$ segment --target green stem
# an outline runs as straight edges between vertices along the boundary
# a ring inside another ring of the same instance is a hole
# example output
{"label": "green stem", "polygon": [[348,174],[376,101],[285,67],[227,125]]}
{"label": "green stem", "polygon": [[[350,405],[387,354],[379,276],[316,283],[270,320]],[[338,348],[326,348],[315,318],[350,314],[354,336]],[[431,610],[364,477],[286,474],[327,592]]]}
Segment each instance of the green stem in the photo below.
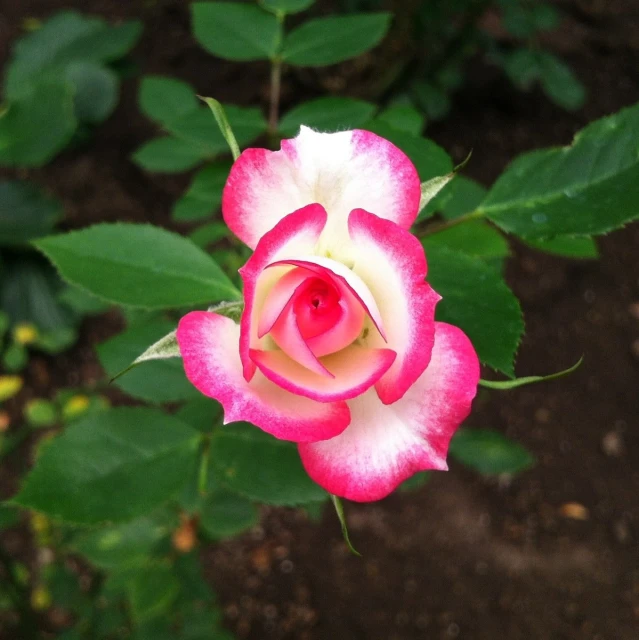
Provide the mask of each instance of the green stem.
{"label": "green stem", "polygon": [[210,455],[210,446],[211,442],[210,435],[203,436],[202,445],[202,451],[200,460],[200,464],[198,476],[198,490],[201,496],[205,497],[207,493],[208,475],[208,471]]}
{"label": "green stem", "polygon": [[429,225],[423,232],[419,234],[422,237],[430,236],[466,222],[483,218],[486,215],[484,211],[478,210],[465,214],[457,218],[443,222]]}
{"label": "green stem", "polygon": [[270,101],[269,108],[268,129],[267,131],[270,141],[274,141],[277,134],[279,118],[279,108],[281,89],[282,61],[279,57],[272,60],[270,80]]}
{"label": "green stem", "polygon": [[[269,111],[267,133],[270,142],[274,144],[277,138],[277,133],[279,121],[279,111],[281,91],[282,65],[282,60],[278,52],[271,60],[270,85],[270,90]],[[285,12],[279,11],[275,14],[279,23],[283,30],[285,16]]]}

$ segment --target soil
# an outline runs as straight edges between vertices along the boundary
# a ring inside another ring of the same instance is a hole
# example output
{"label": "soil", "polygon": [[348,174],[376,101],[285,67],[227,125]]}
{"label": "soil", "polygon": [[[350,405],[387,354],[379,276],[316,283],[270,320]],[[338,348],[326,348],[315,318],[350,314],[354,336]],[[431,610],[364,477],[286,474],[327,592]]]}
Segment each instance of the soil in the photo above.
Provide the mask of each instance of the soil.
{"label": "soil", "polygon": [[[584,354],[584,365],[569,378],[508,392],[482,391],[468,424],[497,429],[528,447],[538,459],[537,467],[513,479],[484,479],[452,462],[450,473],[436,473],[425,487],[369,505],[346,505],[351,536],[363,559],[347,553],[334,514],[327,510],[318,524],[299,511],[265,508],[261,526],[237,540],[201,549],[204,566],[224,608],[226,624],[239,638],[297,640],[401,640],[462,638],[466,640],[635,640],[639,633],[639,227],[637,223],[599,240],[600,261],[575,261],[552,257],[516,245],[507,265],[507,279],[525,309],[526,330],[517,365],[519,376],[563,370]],[[639,101],[639,6],[635,0],[563,0],[566,19],[544,45],[565,57],[589,90],[587,105],[577,113],[567,113],[549,103],[540,92],[517,93],[497,69],[478,59],[471,61],[469,77],[446,120],[429,128],[428,134],[460,160],[474,150],[467,174],[489,185],[517,153],[533,148],[567,143],[586,122]],[[107,220],[147,221],[170,227],[169,209],[188,179],[143,173],[128,160],[132,151],[155,132],[136,107],[136,77],[124,82],[122,103],[89,147],[68,151],[45,169],[21,172],[46,187],[64,202],[69,228]],[[140,16],[147,29],[133,56],[142,73],[163,73],[191,81],[201,93],[244,105],[265,105],[268,77],[265,65],[237,65],[214,59],[197,47],[189,35],[188,3],[169,0],[119,2],[115,0],[0,0],[0,64],[4,61],[25,17],[45,17],[61,7],[73,7],[115,19]],[[59,359],[34,358],[27,373],[28,393],[52,393],[52,387],[94,381],[101,375],[92,346],[120,330],[120,319],[113,314],[85,322],[79,346]],[[0,472],[0,487],[4,497],[15,491],[16,468],[25,465],[26,456]],[[284,104],[296,101],[299,82],[289,76],[284,83]],[[325,72],[339,78],[340,68]]]}

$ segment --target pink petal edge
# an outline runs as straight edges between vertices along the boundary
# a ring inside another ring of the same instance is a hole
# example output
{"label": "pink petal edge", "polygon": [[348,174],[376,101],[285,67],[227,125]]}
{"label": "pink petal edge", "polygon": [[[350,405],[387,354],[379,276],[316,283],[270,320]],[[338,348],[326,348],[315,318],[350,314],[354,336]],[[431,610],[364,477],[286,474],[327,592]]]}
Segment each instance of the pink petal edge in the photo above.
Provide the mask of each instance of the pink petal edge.
{"label": "pink petal edge", "polygon": [[180,320],[177,331],[177,338],[187,378],[202,393],[219,401],[223,406],[225,415],[224,424],[239,421],[250,422],[279,439],[297,442],[312,442],[333,437],[341,433],[350,422],[350,412],[345,402],[322,403],[288,392],[267,379],[258,371],[249,384],[244,378],[238,351],[241,328],[230,319],[211,312],[193,311]]}
{"label": "pink petal edge", "polygon": [[326,441],[298,445],[301,460],[310,477],[330,493],[355,501],[364,502],[382,499],[416,472],[431,469],[447,470],[446,457],[450,440],[456,430],[469,413],[479,379],[479,363],[474,348],[464,333],[455,326],[437,322],[436,327],[435,342],[429,366],[402,399],[391,405],[383,405],[372,390],[348,403],[352,417],[350,426],[341,434]]}

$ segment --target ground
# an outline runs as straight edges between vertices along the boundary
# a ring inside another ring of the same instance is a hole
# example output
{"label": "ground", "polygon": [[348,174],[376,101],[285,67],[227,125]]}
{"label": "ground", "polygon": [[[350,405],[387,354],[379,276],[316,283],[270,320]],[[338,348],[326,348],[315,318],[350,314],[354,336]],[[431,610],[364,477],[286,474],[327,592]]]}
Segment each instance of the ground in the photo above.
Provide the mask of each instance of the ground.
{"label": "ground", "polygon": [[[639,225],[633,225],[600,240],[601,260],[581,262],[549,257],[517,245],[507,267],[507,280],[521,301],[527,326],[516,369],[521,376],[563,370],[584,354],[584,366],[569,378],[509,392],[481,391],[468,424],[497,429],[528,447],[540,461],[535,468],[510,481],[483,479],[453,463],[448,473],[438,473],[416,493],[395,495],[373,505],[346,505],[351,535],[363,558],[352,557],[345,549],[334,514],[327,510],[319,524],[294,510],[265,509],[262,525],[241,539],[201,549],[206,571],[223,604],[226,624],[239,638],[297,640],[401,640],[462,638],[466,640],[635,640],[639,631]],[[639,15],[635,0],[564,0],[567,18],[547,45],[568,59],[590,92],[584,109],[571,115],[550,104],[540,93],[518,94],[497,70],[478,60],[472,62],[469,82],[457,97],[452,114],[427,132],[459,161],[474,150],[467,174],[489,185],[514,155],[530,148],[568,143],[574,133],[589,121],[639,100]],[[26,172],[64,201],[70,228],[101,220],[147,221],[167,225],[170,206],[188,180],[143,173],[128,160],[132,151],[154,131],[135,106],[136,78],[125,82],[122,103],[91,146],[66,152],[46,169]],[[72,6],[111,18],[143,16],[147,29],[134,57],[143,73],[166,73],[189,81],[205,94],[241,104],[265,104],[268,71],[264,65],[238,66],[216,60],[202,52],[189,37],[187,3],[170,0],[149,3],[108,0],[1,0],[0,5],[0,64],[26,16],[44,17],[61,6]],[[118,316],[110,314],[85,323],[79,346],[58,360],[36,357],[28,369],[28,385],[34,394],[51,393],[54,387],[96,380],[101,374],[92,347],[120,329]],[[15,491],[15,470],[26,461],[14,461],[0,475],[3,496]],[[295,102],[300,84],[288,78],[284,85],[284,105]]]}

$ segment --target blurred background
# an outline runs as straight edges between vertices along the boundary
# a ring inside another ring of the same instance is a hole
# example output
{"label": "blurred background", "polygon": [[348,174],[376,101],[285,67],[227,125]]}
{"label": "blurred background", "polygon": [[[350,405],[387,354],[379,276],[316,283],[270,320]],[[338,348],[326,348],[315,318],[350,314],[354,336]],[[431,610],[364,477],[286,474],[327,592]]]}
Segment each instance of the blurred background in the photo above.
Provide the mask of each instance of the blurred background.
{"label": "blurred background", "polygon": [[[568,378],[507,392],[480,390],[468,425],[492,428],[523,444],[538,460],[533,468],[517,476],[481,477],[453,462],[448,473],[433,473],[427,485],[373,504],[347,506],[350,534],[362,558],[348,554],[333,511],[310,515],[302,510],[263,507],[260,523],[235,540],[198,545],[206,579],[217,594],[225,628],[239,638],[315,640],[507,639],[512,640],[635,640],[639,635],[639,227],[636,223],[597,241],[600,259],[579,260],[546,255],[517,243],[506,265],[506,279],[523,305],[526,327],[517,362],[518,376],[566,369],[584,354],[583,366]],[[533,29],[503,1],[388,0],[338,0],[317,3],[311,11],[318,15],[390,8],[397,16],[389,36],[378,48],[354,61],[323,68],[288,70],[282,80],[282,108],[325,94],[357,97],[384,104],[398,93],[407,92],[426,117],[425,133],[460,162],[473,150],[464,174],[489,186],[518,152],[567,143],[586,123],[639,101],[639,5],[636,0],[557,0]],[[192,38],[187,0],[0,0],[0,68],[5,67],[16,39],[58,10],[71,8],[116,22],[135,18],[144,22],[143,34],[120,68],[121,98],[113,113],[85,141],[79,140],[42,168],[0,169],[0,178],[30,178],[63,205],[62,229],[78,228],[100,221],[152,222],[185,233],[190,227],[171,218],[171,207],[188,185],[190,175],[149,173],[131,161],[131,155],[157,131],[136,105],[140,74],[164,74],[190,82],[200,94],[243,106],[268,106],[269,70],[267,63],[231,63],[209,56]],[[76,322],[73,344],[54,355],[41,350],[30,351],[20,370],[22,389],[2,405],[2,429],[10,434],[33,398],[54,399],[60,390],[92,386],[104,377],[94,348],[123,329],[119,312],[95,310]],[[42,561],[35,524],[22,519],[0,532],[1,551],[34,575]],[[0,497],[11,497],[31,463],[41,433],[31,434],[0,461]],[[31,597],[38,634],[53,638],[64,631],[72,615],[65,600],[39,601]],[[550,69],[532,71],[519,52],[524,48],[552,54]],[[12,630],[12,611],[0,607],[0,639],[24,640]],[[127,401],[116,388],[101,392],[113,404]]]}

